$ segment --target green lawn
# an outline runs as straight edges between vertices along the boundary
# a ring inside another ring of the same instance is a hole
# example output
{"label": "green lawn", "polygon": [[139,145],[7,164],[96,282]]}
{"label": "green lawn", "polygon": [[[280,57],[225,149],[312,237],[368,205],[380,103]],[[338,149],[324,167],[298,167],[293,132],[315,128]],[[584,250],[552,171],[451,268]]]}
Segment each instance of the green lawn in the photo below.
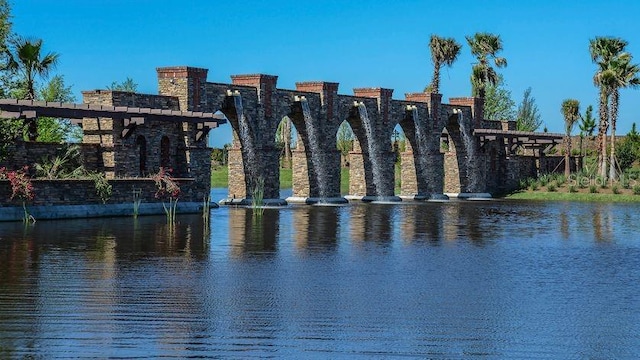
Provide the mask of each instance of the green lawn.
{"label": "green lawn", "polygon": [[[211,177],[211,187],[214,188],[224,187],[228,187],[228,166],[220,166],[212,170]],[[292,188],[292,169],[280,169],[280,188]]]}
{"label": "green lawn", "polygon": [[[215,188],[224,187],[228,186],[228,166],[222,166],[212,169],[211,178],[211,187]],[[280,187],[284,189],[292,187],[292,169],[280,169]],[[341,168],[341,194],[348,194],[349,180],[349,168]]]}
{"label": "green lawn", "polygon": [[640,195],[624,194],[598,193],[579,193],[534,191],[536,192],[528,191],[526,192],[521,192],[509,195],[505,197],[506,199],[521,200],[533,200],[556,201],[570,201],[593,202],[640,202]]}

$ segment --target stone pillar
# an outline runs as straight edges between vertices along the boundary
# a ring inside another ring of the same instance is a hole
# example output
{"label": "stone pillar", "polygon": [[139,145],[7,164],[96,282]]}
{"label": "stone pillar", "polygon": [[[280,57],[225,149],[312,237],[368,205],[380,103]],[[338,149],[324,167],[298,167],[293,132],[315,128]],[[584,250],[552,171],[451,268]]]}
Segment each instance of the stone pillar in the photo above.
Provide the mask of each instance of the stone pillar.
{"label": "stone pillar", "polygon": [[[277,113],[276,109],[277,105],[276,92],[277,76],[258,74],[248,75],[231,75],[233,85],[250,86],[256,88],[257,96],[257,105],[251,109],[248,102],[243,102],[245,111],[251,124],[252,129],[251,136],[256,155],[256,164],[244,164],[244,166],[253,168],[245,170],[244,174],[251,177],[254,173],[256,178],[250,178],[245,182],[248,187],[245,191],[246,196],[249,196],[260,176],[264,181],[264,199],[278,199],[280,186],[279,175],[279,158],[280,152],[275,143],[275,131],[281,119],[273,118]],[[239,173],[239,169],[235,169],[233,173]]]}
{"label": "stone pillar", "polygon": [[[321,106],[318,113],[314,112],[318,117],[314,119],[314,126],[321,135],[321,139],[318,145],[320,153],[316,155],[321,158],[324,169],[320,170],[325,174],[324,184],[328,198],[340,198],[340,171],[341,167],[340,154],[336,147],[336,135],[338,127],[343,119],[338,119],[337,108],[337,101],[338,83],[324,82],[300,82],[296,84],[296,89],[299,91],[316,93],[320,95]],[[301,167],[294,170],[294,176],[300,177],[305,176],[307,177],[294,184],[294,196],[304,196],[313,197],[321,190],[318,188],[312,188],[309,183],[308,164],[304,164],[304,168]],[[297,190],[296,185],[301,186],[305,186],[306,195],[302,195],[304,190]],[[299,161],[309,160],[302,153]]]}
{"label": "stone pillar", "polygon": [[[116,167],[115,148],[120,145],[120,133],[122,130],[122,124],[116,124],[112,118],[84,118],[82,123],[83,133],[83,143],[100,144],[100,150],[101,160],[104,166],[104,171],[106,178],[113,179],[116,175],[117,171]],[[93,91],[82,91],[83,103],[94,105],[102,105],[113,106],[112,91],[98,90]]]}
{"label": "stone pillar", "polygon": [[373,133],[373,139],[368,139],[377,150],[377,154],[381,157],[377,161],[381,175],[381,185],[380,194],[374,194],[375,186],[369,186],[373,181],[373,164],[371,160],[365,170],[370,167],[371,171],[366,171],[367,179],[367,195],[377,195],[385,197],[392,197],[395,195],[394,176],[394,163],[395,155],[392,150],[391,141],[391,133],[393,130],[391,123],[390,114],[393,90],[382,88],[358,88],[353,90],[356,97],[377,98],[378,111],[377,114],[367,113],[372,121]]}
{"label": "stone pillar", "polygon": [[204,87],[207,77],[208,69],[183,66],[176,67],[161,67],[157,68],[159,94],[178,97],[181,111],[202,111],[206,99],[204,95]]}
{"label": "stone pillar", "polygon": [[233,147],[227,151],[228,161],[228,195],[230,199],[244,199],[249,196],[246,181],[241,149]]}
{"label": "stone pillar", "polygon": [[416,173],[416,165],[414,159],[414,151],[410,150],[401,153],[401,191],[400,195],[408,197],[418,195],[418,181]]}
{"label": "stone pillar", "polygon": [[311,196],[311,187],[309,179],[307,158],[303,146],[300,141],[297,148],[292,151],[292,196],[299,198],[307,198]]}

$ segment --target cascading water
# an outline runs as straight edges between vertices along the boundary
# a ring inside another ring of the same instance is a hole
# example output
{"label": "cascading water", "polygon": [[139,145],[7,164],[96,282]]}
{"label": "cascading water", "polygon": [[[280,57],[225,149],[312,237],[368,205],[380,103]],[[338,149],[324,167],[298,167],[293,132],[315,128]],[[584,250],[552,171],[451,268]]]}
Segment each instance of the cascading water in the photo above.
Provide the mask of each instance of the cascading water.
{"label": "cascading water", "polygon": [[[419,120],[418,108],[414,105],[409,105],[408,109],[412,111],[413,119],[415,130],[417,146],[419,148],[414,149],[414,153],[418,155],[413,158],[417,158],[422,171],[426,171],[428,167],[425,150],[427,143],[427,138],[424,130],[423,125]],[[423,174],[417,174],[417,176],[421,176]]]}
{"label": "cascading water", "polygon": [[251,135],[251,130],[247,119],[244,114],[242,101],[242,97],[238,94],[234,94],[233,97],[239,126],[238,133],[241,143],[243,152],[243,156],[245,169],[248,169],[251,183],[257,180],[257,173],[256,168],[259,163],[256,157],[257,155],[253,139]]}
{"label": "cascading water", "polygon": [[467,189],[460,189],[464,192],[476,192],[477,190],[478,179],[476,155],[471,130],[472,132],[471,126],[466,126],[466,119],[463,115],[462,110],[457,110],[459,124],[461,137],[466,151],[466,162],[467,168],[466,173],[468,182]]}
{"label": "cascading water", "polygon": [[366,107],[363,102],[358,102],[357,106],[362,123],[367,136],[367,147],[369,154],[369,160],[371,164],[373,175],[373,180],[375,191],[375,196],[381,196],[383,187],[382,180],[382,170],[379,162],[381,155],[375,145],[373,129],[370,118],[369,118]]}
{"label": "cascading water", "polygon": [[322,156],[319,142],[321,140],[318,136],[316,127],[314,126],[310,108],[307,99],[301,96],[300,100],[308,139],[308,144],[311,155],[311,161],[315,171],[319,194],[319,198],[328,198],[327,190],[328,180],[327,181],[325,162]]}

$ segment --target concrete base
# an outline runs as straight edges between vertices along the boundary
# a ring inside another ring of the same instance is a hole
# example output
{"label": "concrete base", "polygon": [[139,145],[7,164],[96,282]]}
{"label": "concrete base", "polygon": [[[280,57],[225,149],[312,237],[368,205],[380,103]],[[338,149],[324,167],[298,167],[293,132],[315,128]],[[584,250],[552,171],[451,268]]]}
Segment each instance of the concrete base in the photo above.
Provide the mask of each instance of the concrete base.
{"label": "concrete base", "polygon": [[400,195],[400,198],[404,201],[446,201],[450,199],[447,195],[439,193],[435,193],[433,194],[427,194],[405,195]]}
{"label": "concrete base", "polygon": [[[85,218],[102,217],[129,216],[133,216],[134,212],[133,202],[123,204],[102,204],[80,205],[63,205],[41,206],[27,206],[27,211],[35,220]],[[0,221],[23,221],[24,211],[22,207],[0,207]],[[140,203],[138,210],[138,215],[164,215],[165,213],[162,203]],[[176,214],[195,213],[201,213],[203,208],[203,203],[199,202],[178,202],[176,209]],[[210,203],[210,209],[218,208],[217,203]]]}
{"label": "concrete base", "polygon": [[297,204],[318,205],[322,205],[324,204],[329,205],[333,205],[348,204],[348,199],[341,197],[321,198],[311,197],[286,197],[286,202],[290,204]]}
{"label": "concrete base", "polygon": [[444,194],[446,195],[450,198],[454,198],[466,200],[491,199],[492,197],[490,193],[448,193]]}
{"label": "concrete base", "polygon": [[[236,199],[238,198],[226,198],[219,201],[218,204],[228,206],[253,206],[252,199],[248,198]],[[287,201],[283,199],[263,199],[262,203],[262,207],[280,207],[288,205]]]}
{"label": "concrete base", "polygon": [[403,200],[398,196],[365,196],[361,199],[363,202],[378,203],[391,203],[400,202]]}

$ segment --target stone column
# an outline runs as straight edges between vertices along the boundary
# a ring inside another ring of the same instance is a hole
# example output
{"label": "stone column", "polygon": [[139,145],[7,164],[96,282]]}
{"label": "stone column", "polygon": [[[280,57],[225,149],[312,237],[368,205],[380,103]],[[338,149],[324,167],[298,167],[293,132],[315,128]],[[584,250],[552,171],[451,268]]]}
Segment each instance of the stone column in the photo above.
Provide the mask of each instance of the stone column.
{"label": "stone column", "polygon": [[[252,130],[251,134],[256,160],[256,164],[243,164],[246,168],[244,174],[250,177],[246,183],[249,188],[244,191],[248,197],[260,177],[264,180],[264,199],[278,199],[280,186],[279,175],[279,157],[280,153],[275,143],[275,130],[281,119],[275,119],[277,102],[276,93],[277,76],[258,74],[249,75],[231,75],[233,85],[251,86],[255,88],[257,93],[257,103],[255,108],[250,108],[248,102],[244,106],[244,111],[251,115],[247,118],[251,123]],[[238,168],[233,173],[239,173]]]}
{"label": "stone column", "polygon": [[[390,113],[393,89],[380,88],[359,88],[353,90],[355,96],[360,97],[377,98],[378,112],[373,114],[369,113],[372,109],[367,109],[371,122],[374,139],[367,139],[371,142],[379,157],[377,161],[381,175],[381,189],[379,194],[370,191],[375,189],[367,185],[368,191],[367,195],[376,195],[384,197],[394,197],[395,193],[394,184],[394,155],[391,144],[391,133],[394,129],[391,125]],[[370,168],[375,171],[370,162]],[[375,156],[375,154],[369,154],[369,156]],[[373,175],[369,178],[372,179]]]}

